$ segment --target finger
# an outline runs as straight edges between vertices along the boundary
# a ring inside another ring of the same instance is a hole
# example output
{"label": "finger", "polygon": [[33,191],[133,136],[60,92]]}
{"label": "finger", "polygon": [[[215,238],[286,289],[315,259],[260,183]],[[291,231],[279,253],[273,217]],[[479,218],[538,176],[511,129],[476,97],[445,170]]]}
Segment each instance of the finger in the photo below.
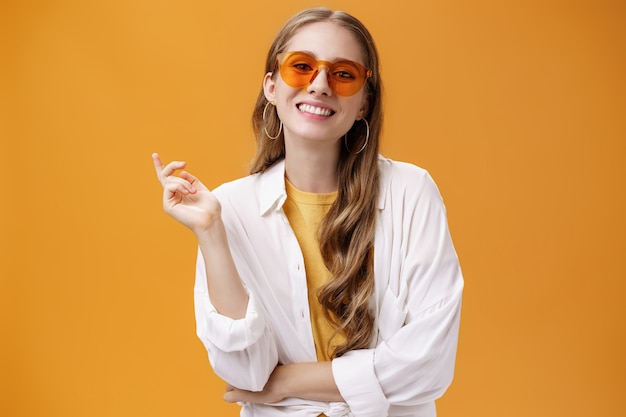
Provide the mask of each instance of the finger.
{"label": "finger", "polygon": [[177,170],[184,168],[186,166],[186,162],[182,161],[173,161],[163,167],[163,164],[158,153],[153,153],[152,156],[153,162],[158,179],[163,184],[165,179],[173,174]]}
{"label": "finger", "polygon": [[188,181],[194,189],[208,189],[199,179],[188,172],[184,171],[180,173],[180,178],[182,178]]}
{"label": "finger", "polygon": [[159,181],[163,184],[163,180],[164,178],[162,175],[163,170],[163,166],[162,162],[158,153],[152,153],[152,158],[157,177]]}
{"label": "finger", "polygon": [[186,162],[182,161],[173,161],[164,166],[160,174],[162,179],[164,179],[170,176],[177,170],[182,169],[186,166]]}
{"label": "finger", "polygon": [[167,177],[163,184],[164,189],[171,194],[178,192],[184,194],[195,193],[196,190],[194,188],[189,182],[182,178],[174,176],[169,176],[171,177]]}
{"label": "finger", "polygon": [[161,171],[162,171],[163,167],[160,157],[158,154],[159,153],[152,153],[152,158],[155,169],[158,175]]}
{"label": "finger", "polygon": [[246,394],[248,393],[245,391],[240,390],[236,389],[233,389],[233,390],[226,392],[223,396],[224,401],[231,403],[240,402],[248,402],[249,398],[247,398]]}
{"label": "finger", "polygon": [[160,158],[158,154],[159,153],[153,153],[152,156],[153,163],[156,173],[159,182],[162,182],[161,177],[161,173],[163,169],[163,166]]}

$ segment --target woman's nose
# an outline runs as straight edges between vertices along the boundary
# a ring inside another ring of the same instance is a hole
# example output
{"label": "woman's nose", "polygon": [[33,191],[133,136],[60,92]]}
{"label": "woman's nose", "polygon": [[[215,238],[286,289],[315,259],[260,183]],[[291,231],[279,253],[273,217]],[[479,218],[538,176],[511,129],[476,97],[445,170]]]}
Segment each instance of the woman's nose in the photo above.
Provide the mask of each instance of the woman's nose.
{"label": "woman's nose", "polygon": [[328,68],[324,66],[318,68],[311,78],[309,85],[307,87],[307,92],[321,94],[330,95],[332,90],[329,85]]}

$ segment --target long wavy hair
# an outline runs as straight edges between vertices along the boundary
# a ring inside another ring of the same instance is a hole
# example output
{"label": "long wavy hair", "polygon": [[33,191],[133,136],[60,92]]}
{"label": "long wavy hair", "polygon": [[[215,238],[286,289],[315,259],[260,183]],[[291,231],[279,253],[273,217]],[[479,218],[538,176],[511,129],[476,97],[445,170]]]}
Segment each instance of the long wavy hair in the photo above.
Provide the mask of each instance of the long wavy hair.
{"label": "long wavy hair", "polygon": [[[278,72],[277,55],[284,51],[288,42],[303,26],[317,22],[330,21],[350,31],[361,46],[365,65],[372,73],[365,86],[368,103],[367,113],[364,117],[370,125],[369,139],[366,138],[366,130],[364,121],[356,121],[345,136],[345,146],[341,148],[338,164],[338,190],[337,197],[321,224],[318,238],[323,259],[333,277],[319,289],[318,299],[326,316],[336,327],[335,335],[342,332],[345,337],[345,342],[337,346],[331,354],[336,358],[351,350],[369,348],[374,328],[374,318],[369,304],[374,291],[373,246],[376,217],[376,207],[379,190],[379,171],[378,166],[379,142],[383,119],[381,98],[382,94],[378,54],[370,33],[360,21],[347,13],[326,8],[313,8],[302,11],[291,18],[278,33],[268,52],[264,73],[271,72],[275,78]],[[279,131],[280,121],[275,110],[268,111],[264,119],[263,114],[267,101],[261,87],[252,116],[252,123],[257,142],[257,153],[251,164],[250,173],[262,172],[286,156],[283,132],[276,140],[268,138],[266,131],[273,136]],[[356,153],[365,145],[362,152]]]}

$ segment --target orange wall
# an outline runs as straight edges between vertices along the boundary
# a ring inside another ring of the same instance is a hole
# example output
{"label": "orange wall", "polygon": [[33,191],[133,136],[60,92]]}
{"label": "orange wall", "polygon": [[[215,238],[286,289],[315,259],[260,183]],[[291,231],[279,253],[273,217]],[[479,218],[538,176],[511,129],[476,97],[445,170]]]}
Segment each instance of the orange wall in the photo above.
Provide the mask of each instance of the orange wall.
{"label": "orange wall", "polygon": [[[98,1],[5,1],[0,4],[0,330],[0,416],[237,416],[237,407],[221,402],[224,384],[212,374],[202,346],[195,336],[192,301],[195,246],[193,236],[160,211],[160,189],[151,167],[150,152],[159,151],[165,159],[182,158],[210,187],[243,174],[254,148],[248,119],[262,76],[264,54],[275,32],[291,14],[320,1],[235,2],[118,0]],[[388,156],[417,163],[432,172],[446,200],[452,232],[467,280],[456,379],[440,404],[440,417],[623,416],[625,382],[626,252],[626,100],[625,4],[621,1],[543,1],[531,0],[419,1],[383,8],[380,1],[331,1],[325,3],[357,14],[373,32],[381,52],[386,90],[386,121],[383,151]]]}

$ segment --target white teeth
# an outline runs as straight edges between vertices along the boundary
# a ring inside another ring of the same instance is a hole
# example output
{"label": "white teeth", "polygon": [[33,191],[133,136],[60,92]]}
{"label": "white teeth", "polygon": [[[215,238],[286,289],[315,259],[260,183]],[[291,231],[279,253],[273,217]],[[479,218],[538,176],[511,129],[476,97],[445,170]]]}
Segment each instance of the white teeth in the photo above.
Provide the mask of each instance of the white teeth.
{"label": "white teeth", "polygon": [[328,116],[332,115],[332,111],[327,109],[317,107],[306,104],[300,104],[298,107],[300,111],[309,113],[317,115]]}

